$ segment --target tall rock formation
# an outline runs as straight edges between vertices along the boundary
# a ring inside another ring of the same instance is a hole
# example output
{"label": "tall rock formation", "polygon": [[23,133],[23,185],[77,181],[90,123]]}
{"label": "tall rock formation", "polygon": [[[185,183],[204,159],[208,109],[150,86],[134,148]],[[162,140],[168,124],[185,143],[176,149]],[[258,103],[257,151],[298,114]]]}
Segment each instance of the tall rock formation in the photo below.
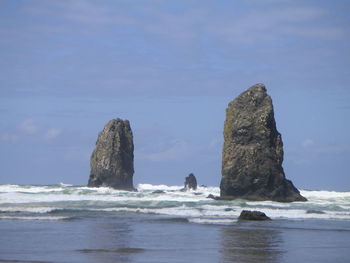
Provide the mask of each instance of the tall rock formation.
{"label": "tall rock formation", "polygon": [[282,165],[283,159],[283,145],[280,133],[277,131],[274,116],[272,101],[263,84],[256,84],[244,92],[231,102],[230,102],[226,111],[226,119],[224,127],[224,144],[222,156],[222,177],[220,187],[222,198],[241,198],[251,200],[270,200],[283,202],[300,201],[307,201],[285,176]]}
{"label": "tall rock formation", "polygon": [[133,186],[133,180],[134,168],[133,161],[134,157],[133,153],[134,149],[132,131],[128,120],[113,119],[106,124],[103,130],[99,133],[95,148],[92,154],[90,163],[91,169],[88,186],[93,187],[108,186],[116,189],[127,190],[135,190]]}

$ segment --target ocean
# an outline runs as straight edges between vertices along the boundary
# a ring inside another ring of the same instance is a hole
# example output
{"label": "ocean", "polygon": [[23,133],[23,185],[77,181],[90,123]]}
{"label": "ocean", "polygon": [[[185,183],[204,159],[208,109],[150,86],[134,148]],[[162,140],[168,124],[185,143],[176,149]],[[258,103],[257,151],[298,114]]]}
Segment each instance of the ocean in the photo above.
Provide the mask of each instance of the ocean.
{"label": "ocean", "polygon": [[[137,185],[138,192],[120,191],[108,188],[92,188],[62,184],[45,186],[25,185],[0,185],[0,262],[153,262],[211,262],[350,262],[350,192],[318,191],[300,191],[310,201],[304,202],[282,203],[269,201],[257,202],[243,200],[219,201],[206,198],[210,194],[219,195],[219,187],[200,187],[195,191],[180,192],[181,186],[174,186],[141,184]],[[259,210],[271,217],[272,221],[239,221],[238,216],[242,210]]]}

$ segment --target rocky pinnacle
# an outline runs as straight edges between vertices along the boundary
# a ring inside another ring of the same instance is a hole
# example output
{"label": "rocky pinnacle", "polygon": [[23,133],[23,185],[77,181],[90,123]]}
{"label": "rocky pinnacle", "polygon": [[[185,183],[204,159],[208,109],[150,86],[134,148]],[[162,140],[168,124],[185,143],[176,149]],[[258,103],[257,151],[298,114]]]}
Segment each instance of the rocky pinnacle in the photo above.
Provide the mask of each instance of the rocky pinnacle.
{"label": "rocky pinnacle", "polygon": [[222,155],[222,177],[220,187],[222,198],[241,198],[251,200],[270,200],[283,202],[300,201],[307,201],[294,186],[292,182],[286,179],[282,165],[283,159],[283,145],[281,135],[277,130],[275,121],[272,101],[263,84],[256,84],[241,94],[234,100],[230,102],[226,111],[226,118],[224,126],[224,143]]}
{"label": "rocky pinnacle", "polygon": [[134,149],[132,131],[128,120],[115,119],[111,120],[105,125],[103,130],[99,133],[95,148],[92,154],[90,163],[91,169],[88,186],[93,187],[108,186],[116,189],[127,190],[134,190],[133,183],[134,165],[133,163],[134,157],[133,153]]}

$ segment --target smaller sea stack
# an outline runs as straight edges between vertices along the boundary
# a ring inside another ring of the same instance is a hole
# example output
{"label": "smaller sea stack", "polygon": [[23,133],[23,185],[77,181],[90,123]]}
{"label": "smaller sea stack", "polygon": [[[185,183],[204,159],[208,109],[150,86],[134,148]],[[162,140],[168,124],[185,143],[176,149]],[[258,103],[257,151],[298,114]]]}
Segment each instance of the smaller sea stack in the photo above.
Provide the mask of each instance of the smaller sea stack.
{"label": "smaller sea stack", "polygon": [[196,190],[197,188],[197,182],[196,178],[193,173],[190,173],[185,179],[184,187],[186,190],[191,189]]}
{"label": "smaller sea stack", "polygon": [[99,133],[95,148],[91,156],[90,166],[91,168],[90,176],[88,184],[89,187],[97,187],[104,186],[122,190],[127,190],[134,191],[133,183],[134,165],[133,163],[134,159],[134,153],[133,136],[129,121],[118,119],[111,119],[104,127],[104,129]]}

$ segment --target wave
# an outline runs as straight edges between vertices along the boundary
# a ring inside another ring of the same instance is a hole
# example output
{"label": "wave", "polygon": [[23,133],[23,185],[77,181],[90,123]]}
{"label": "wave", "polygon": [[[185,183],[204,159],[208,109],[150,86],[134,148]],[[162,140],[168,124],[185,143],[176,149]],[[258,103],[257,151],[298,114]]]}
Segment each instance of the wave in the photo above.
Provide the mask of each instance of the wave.
{"label": "wave", "polygon": [[[62,183],[51,185],[26,185],[6,184],[0,185],[0,193],[19,192],[35,193],[52,192],[56,192],[65,190],[69,189],[74,190],[88,190],[92,192],[102,193],[106,194],[123,192],[126,193],[131,193],[127,191],[118,190],[107,187],[94,188],[83,186],[75,186],[70,184],[66,184],[61,182]],[[335,191],[319,190],[300,190],[301,194],[307,197],[312,198],[326,199],[333,198],[350,198],[350,191],[340,192]],[[136,187],[139,192],[145,192],[150,191],[161,190],[170,192],[179,191],[184,187],[182,186],[155,185],[149,184],[138,184]],[[220,191],[219,187],[207,186],[199,186],[197,191],[192,190],[188,192],[206,192],[219,195]]]}
{"label": "wave", "polygon": [[238,221],[236,220],[238,219],[229,218],[231,219],[226,219],[208,218],[191,218],[193,219],[189,219],[190,224],[191,223],[206,224],[225,225],[232,224]]}
{"label": "wave", "polygon": [[141,184],[137,185],[138,192],[121,191],[106,187],[96,188],[91,188],[83,186],[75,186],[61,183],[56,185],[37,186],[27,185],[0,185],[0,219],[5,219],[42,220],[46,214],[51,218],[70,216],[82,213],[103,214],[133,213],[165,216],[171,218],[177,218],[191,223],[232,224],[236,221],[240,213],[244,209],[263,211],[273,219],[321,219],[350,220],[350,192],[320,191],[301,190],[302,195],[308,198],[308,202],[281,203],[270,201],[263,201],[259,202],[243,200],[223,201],[217,201],[207,198],[208,194],[219,195],[220,191],[219,187],[200,187],[195,191],[181,191],[182,186],[176,186]]}
{"label": "wave", "polygon": [[350,201],[350,192],[345,192],[327,191],[322,190],[320,191],[311,191],[301,190],[300,193],[308,199],[312,199],[312,200],[316,199],[323,200],[331,200],[333,199]]}
{"label": "wave", "polygon": [[34,207],[28,206],[14,206],[10,207],[0,207],[0,213],[18,213],[22,212],[37,213],[42,214],[49,213],[57,209],[56,207],[38,207],[32,206]]}
{"label": "wave", "polygon": [[74,219],[70,217],[58,216],[55,217],[51,216],[0,216],[0,220],[22,220],[39,221],[54,221],[69,220]]}

